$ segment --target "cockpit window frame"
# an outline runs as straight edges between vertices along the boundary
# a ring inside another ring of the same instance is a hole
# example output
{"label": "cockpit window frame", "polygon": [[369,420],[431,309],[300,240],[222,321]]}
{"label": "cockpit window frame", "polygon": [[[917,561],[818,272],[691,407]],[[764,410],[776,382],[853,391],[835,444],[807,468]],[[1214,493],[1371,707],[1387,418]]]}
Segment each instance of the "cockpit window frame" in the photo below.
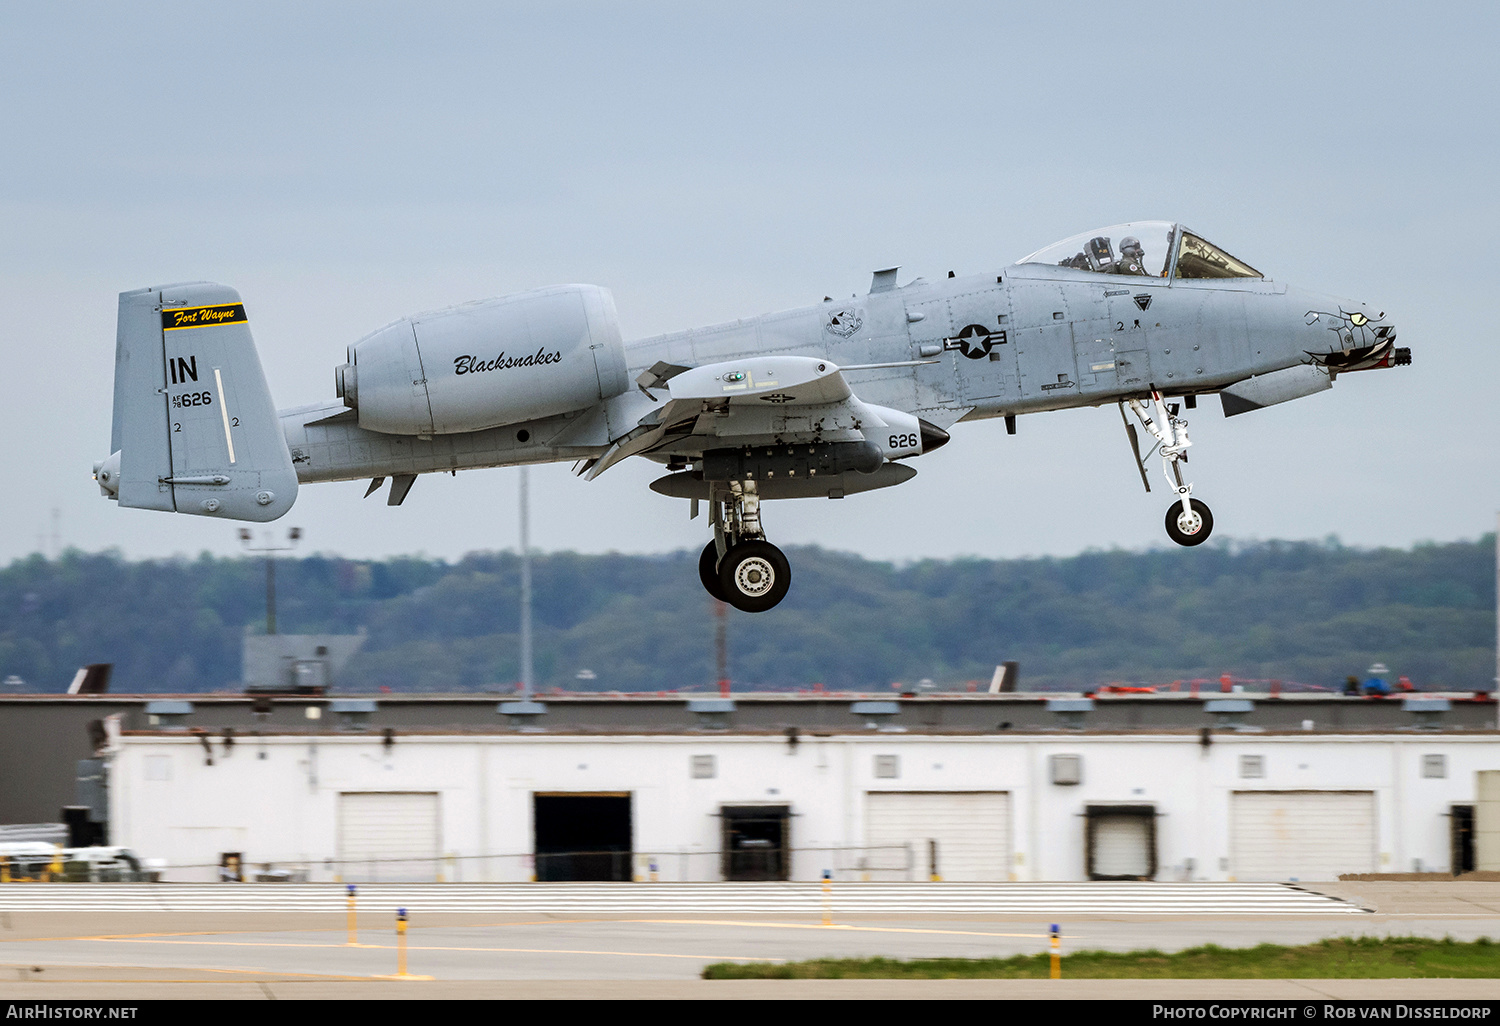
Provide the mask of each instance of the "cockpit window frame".
{"label": "cockpit window frame", "polygon": [[[1083,274],[1140,277],[1162,283],[1170,281],[1169,270],[1174,253],[1177,223],[1169,220],[1143,220],[1104,226],[1067,237],[1017,259],[1012,265],[1018,267],[1028,266],[1049,267]],[[1073,262],[1069,257],[1077,248],[1079,258],[1096,256],[1091,248],[1094,243],[1125,240],[1133,236],[1146,244],[1144,251],[1160,253],[1159,257],[1141,259],[1142,268],[1132,271],[1123,269],[1123,257],[1117,260],[1112,248],[1107,258],[1109,262],[1119,265],[1122,269],[1106,271],[1097,258],[1088,261],[1095,267]]]}
{"label": "cockpit window frame", "polygon": [[1216,251],[1226,258],[1254,273],[1247,275],[1234,274],[1226,275],[1204,275],[1181,279],[1187,281],[1266,281],[1266,274],[1211,241],[1205,236],[1177,222],[1174,226],[1175,236],[1171,259],[1172,271],[1171,278],[1177,281],[1177,269],[1185,236],[1191,236],[1211,249]]}
{"label": "cockpit window frame", "polygon": [[1180,241],[1184,228],[1181,223],[1173,222],[1168,241],[1169,251],[1168,267],[1165,281],[1169,287],[1177,280],[1176,276],[1177,260],[1180,247]]}
{"label": "cockpit window frame", "polygon": [[[1166,226],[1166,235],[1167,257],[1164,271],[1159,277],[1146,275],[1169,287],[1183,281],[1199,282],[1220,281],[1222,287],[1232,287],[1227,283],[1238,282],[1269,281],[1268,275],[1230,253],[1181,222],[1171,221],[1141,221],[1113,225],[1074,235],[1028,254],[1015,262],[1012,266],[1056,267],[1090,275],[1101,275],[1109,273],[1096,269],[1077,267],[1064,262],[1031,259],[1066,243],[1119,229],[1151,225]],[[1255,276],[1200,277],[1184,278],[1178,272],[1183,241],[1190,235],[1239,264],[1255,272]]]}

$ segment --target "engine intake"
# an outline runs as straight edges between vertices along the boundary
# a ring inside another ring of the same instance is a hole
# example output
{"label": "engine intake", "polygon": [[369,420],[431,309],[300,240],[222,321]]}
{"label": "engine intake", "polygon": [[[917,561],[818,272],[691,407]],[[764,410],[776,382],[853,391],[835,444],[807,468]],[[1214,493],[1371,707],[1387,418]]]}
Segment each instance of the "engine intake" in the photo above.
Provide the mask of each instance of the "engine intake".
{"label": "engine intake", "polygon": [[349,347],[349,362],[336,369],[337,394],[358,413],[361,428],[397,435],[426,435],[470,432],[578,411],[629,389],[624,347],[612,298],[608,290],[588,285],[568,285],[542,289],[405,318],[375,332]]}

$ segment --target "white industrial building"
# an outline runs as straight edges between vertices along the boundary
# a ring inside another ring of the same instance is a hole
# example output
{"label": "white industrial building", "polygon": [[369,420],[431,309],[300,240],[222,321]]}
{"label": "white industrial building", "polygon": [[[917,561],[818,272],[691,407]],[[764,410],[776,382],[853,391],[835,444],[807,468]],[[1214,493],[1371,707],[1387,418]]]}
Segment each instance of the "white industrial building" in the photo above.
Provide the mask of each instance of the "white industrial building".
{"label": "white industrial building", "polygon": [[838,879],[1051,880],[1146,878],[1162,880],[1332,880],[1345,873],[1436,871],[1471,868],[1476,772],[1500,768],[1500,749],[1493,731],[1276,732],[1187,730],[948,733],[856,728],[823,732],[702,730],[669,732],[391,731],[224,733],[112,729],[106,746],[112,842],[168,863],[164,880],[215,880],[225,864],[263,878],[326,880],[767,879],[816,880],[828,869]]}

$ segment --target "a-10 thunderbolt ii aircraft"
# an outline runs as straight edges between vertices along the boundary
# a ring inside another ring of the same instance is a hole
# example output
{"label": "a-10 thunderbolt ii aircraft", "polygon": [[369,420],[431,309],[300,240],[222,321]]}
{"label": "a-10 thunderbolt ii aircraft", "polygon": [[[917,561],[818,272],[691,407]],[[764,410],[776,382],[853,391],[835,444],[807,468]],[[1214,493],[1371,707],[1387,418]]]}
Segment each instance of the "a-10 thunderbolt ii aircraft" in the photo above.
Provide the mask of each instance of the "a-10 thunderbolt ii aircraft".
{"label": "a-10 thunderbolt ii aircraft", "polygon": [[589,480],[632,455],[665,465],[654,491],[707,505],[714,536],[700,557],[700,578],[710,593],[747,612],[771,609],[789,589],[790,567],[762,527],[762,500],[801,497],[835,498],[903,483],[917,475],[911,461],[945,443],[955,423],[1002,416],[1013,433],[1018,415],[1118,403],[1144,484],[1150,487],[1131,414],[1150,436],[1175,499],[1165,518],[1168,535],[1182,546],[1207,540],[1214,518],[1183,475],[1190,441],[1180,409],[1218,392],[1226,417],[1326,390],[1339,374],[1410,362],[1383,313],[1362,304],[1309,293],[1275,280],[1178,223],[1137,221],[1074,236],[994,272],[898,285],[896,268],[876,271],[867,295],[624,343],[610,292],[587,284],[546,288],[404,318],[354,342],[335,374],[337,400],[276,412],[266,385],[239,293],[223,285],[196,281],[120,294],[111,454],[94,468],[101,490],[122,505],[249,521],[271,521],[291,509],[300,484],[369,478],[369,495],[389,478],[388,505],[400,505],[418,474],[568,460]]}

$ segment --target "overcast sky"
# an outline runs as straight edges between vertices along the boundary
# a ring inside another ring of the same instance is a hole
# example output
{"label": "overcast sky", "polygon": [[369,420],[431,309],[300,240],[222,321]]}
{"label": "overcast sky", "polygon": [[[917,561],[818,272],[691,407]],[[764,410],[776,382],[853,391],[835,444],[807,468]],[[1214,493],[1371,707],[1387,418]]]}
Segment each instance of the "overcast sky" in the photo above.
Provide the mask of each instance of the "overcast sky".
{"label": "overcast sky", "polygon": [[[1364,546],[1474,537],[1493,528],[1500,497],[1496,455],[1497,96],[1494,49],[1500,21],[1493,4],[770,4],[319,4],[7,4],[0,7],[0,465],[5,483],[0,561],[47,546],[56,509],[62,544],[139,556],[236,550],[235,524],[119,508],[98,495],[90,465],[108,453],[117,292],[186,278],[222,281],[241,291],[278,406],[329,398],[347,343],[405,313],[557,282],[593,282],[613,290],[628,339],[782,309],[867,289],[871,269],[901,264],[901,278],[992,271],[1047,243],[1093,227],[1146,218],[1179,219],[1273,277],[1385,308],[1414,354],[1412,367],[1341,378],[1332,392],[1225,421],[1214,399],[1191,415],[1195,493],[1213,506],[1217,538],[1338,538]],[[1023,416],[1013,438],[997,422],[956,426],[952,444],[915,462],[920,476],[902,487],[845,499],[772,503],[763,514],[773,542],[819,544],[881,558],[1026,555],[1163,544],[1164,491],[1142,492],[1115,408]],[[417,552],[446,557],[516,544],[516,470],[422,477],[403,507],[391,510],[356,483],[309,486],[277,527],[302,526],[305,550],[364,557]],[[560,465],[533,470],[534,544],[546,550],[657,552],[703,545],[708,526],[645,487],[660,468],[637,459],[585,484]]]}

